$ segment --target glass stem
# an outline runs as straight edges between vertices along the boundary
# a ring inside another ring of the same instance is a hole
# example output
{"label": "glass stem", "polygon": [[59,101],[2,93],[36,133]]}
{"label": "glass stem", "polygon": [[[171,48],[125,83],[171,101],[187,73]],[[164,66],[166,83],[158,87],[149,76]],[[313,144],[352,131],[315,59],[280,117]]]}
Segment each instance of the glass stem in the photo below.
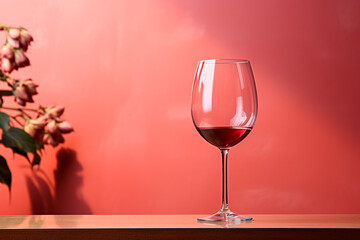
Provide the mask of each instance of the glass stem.
{"label": "glass stem", "polygon": [[226,212],[230,211],[228,205],[228,191],[227,176],[227,172],[228,154],[229,150],[227,149],[219,149],[221,150],[222,158],[222,205],[220,211],[221,212]]}

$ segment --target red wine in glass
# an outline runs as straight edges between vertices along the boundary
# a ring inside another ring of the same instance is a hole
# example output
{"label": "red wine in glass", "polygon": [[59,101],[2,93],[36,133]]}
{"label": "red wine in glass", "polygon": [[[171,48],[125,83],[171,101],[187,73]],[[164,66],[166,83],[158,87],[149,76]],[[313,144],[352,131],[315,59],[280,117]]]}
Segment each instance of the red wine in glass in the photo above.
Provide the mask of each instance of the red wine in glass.
{"label": "red wine in glass", "polygon": [[252,218],[238,215],[230,211],[228,203],[228,193],[227,176],[228,154],[229,150],[244,139],[251,131],[255,122],[257,114],[257,96],[255,84],[251,66],[249,60],[235,59],[212,59],[210,60],[203,60],[199,62],[196,70],[192,90],[191,109],[192,119],[195,126],[200,135],[210,144],[220,149],[222,156],[222,202],[221,209],[216,213],[207,217],[199,218],[200,221],[237,221],[252,220]]}
{"label": "red wine in glass", "polygon": [[237,144],[243,140],[250,132],[252,128],[236,127],[196,127],[196,128],[199,133],[206,141],[220,149],[226,149],[231,147]]}

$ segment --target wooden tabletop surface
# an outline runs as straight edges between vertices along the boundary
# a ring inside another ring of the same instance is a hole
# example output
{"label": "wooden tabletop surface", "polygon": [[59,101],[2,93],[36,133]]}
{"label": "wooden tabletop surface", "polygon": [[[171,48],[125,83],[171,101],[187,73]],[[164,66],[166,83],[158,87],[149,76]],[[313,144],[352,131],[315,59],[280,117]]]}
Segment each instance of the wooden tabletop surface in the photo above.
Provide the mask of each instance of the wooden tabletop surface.
{"label": "wooden tabletop surface", "polygon": [[197,218],[205,215],[0,215],[0,229],[99,229],[206,229],[211,228],[215,229],[219,228],[252,229],[298,229],[302,228],[313,229],[360,229],[360,214],[274,214],[268,215],[248,214],[255,219],[251,222],[230,223],[218,222],[206,223],[197,221]]}

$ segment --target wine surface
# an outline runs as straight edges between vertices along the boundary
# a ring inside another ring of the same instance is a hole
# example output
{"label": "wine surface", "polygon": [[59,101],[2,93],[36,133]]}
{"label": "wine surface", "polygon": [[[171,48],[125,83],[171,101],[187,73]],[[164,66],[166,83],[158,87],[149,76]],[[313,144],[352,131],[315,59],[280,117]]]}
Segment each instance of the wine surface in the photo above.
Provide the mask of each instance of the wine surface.
{"label": "wine surface", "polygon": [[236,127],[202,127],[198,128],[198,126],[196,129],[205,140],[211,144],[221,149],[224,148],[229,148],[235,145],[241,141],[250,133],[251,129],[252,128]]}

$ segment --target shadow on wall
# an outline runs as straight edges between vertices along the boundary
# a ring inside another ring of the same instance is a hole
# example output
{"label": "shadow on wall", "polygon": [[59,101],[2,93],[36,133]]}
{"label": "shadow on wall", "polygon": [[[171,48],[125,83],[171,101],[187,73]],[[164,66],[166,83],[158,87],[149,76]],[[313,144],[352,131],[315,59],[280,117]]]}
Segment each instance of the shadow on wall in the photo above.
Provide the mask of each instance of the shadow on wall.
{"label": "shadow on wall", "polygon": [[83,184],[83,178],[80,173],[83,169],[81,163],[78,161],[76,152],[74,150],[67,148],[61,148],[57,153],[56,157],[57,159],[57,167],[54,171],[55,184],[52,186],[45,172],[40,169],[33,171],[33,176],[27,176],[26,179],[27,185],[29,192],[32,210],[32,214],[91,214],[91,210],[81,194],[81,188]]}

